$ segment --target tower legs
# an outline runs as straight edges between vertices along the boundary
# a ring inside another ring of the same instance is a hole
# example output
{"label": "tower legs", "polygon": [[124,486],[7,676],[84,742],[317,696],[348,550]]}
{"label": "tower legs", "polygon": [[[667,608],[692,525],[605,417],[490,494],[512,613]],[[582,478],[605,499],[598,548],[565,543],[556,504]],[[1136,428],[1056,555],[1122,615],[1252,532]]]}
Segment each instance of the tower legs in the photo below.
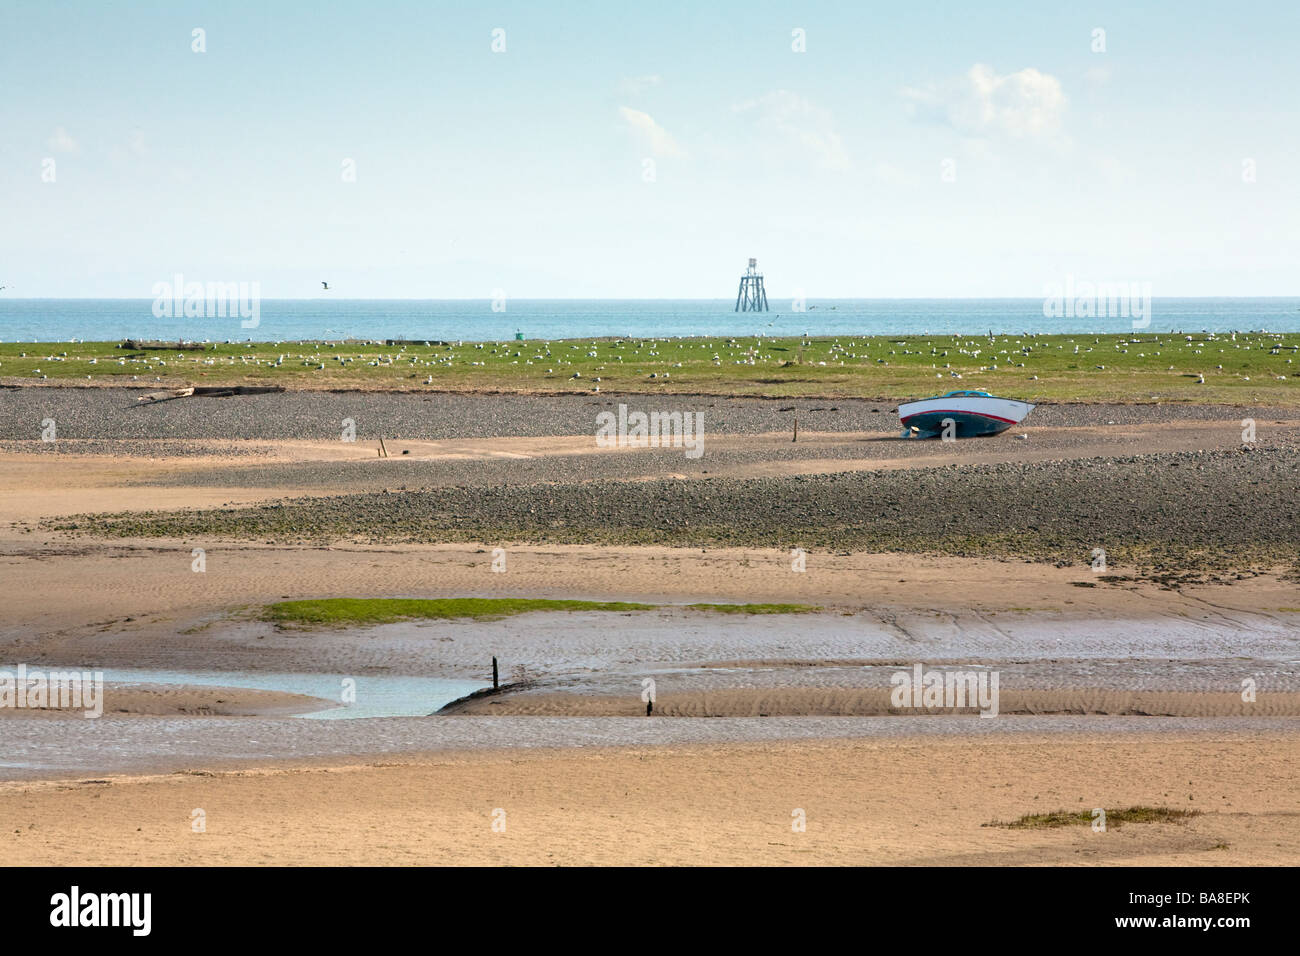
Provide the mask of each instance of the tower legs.
{"label": "tower legs", "polygon": [[743,275],[740,280],[735,311],[769,311],[768,302],[764,286],[762,275]]}

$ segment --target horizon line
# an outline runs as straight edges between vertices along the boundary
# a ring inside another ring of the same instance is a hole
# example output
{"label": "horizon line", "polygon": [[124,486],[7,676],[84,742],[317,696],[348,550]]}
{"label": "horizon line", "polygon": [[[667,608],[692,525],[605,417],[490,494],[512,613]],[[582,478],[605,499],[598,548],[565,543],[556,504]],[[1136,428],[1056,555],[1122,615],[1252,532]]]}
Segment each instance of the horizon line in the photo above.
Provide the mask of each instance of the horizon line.
{"label": "horizon line", "polygon": [[[1042,301],[1043,295],[991,296],[803,296],[805,302],[838,301],[888,302],[895,301]],[[731,302],[732,297],[634,297],[620,298],[598,297],[551,297],[507,296],[506,301],[522,302]],[[494,296],[429,298],[417,297],[337,297],[316,295],[308,297],[262,296],[262,301],[282,301],[303,302],[314,301],[369,302],[381,301],[402,302],[491,302]],[[157,296],[0,296],[0,303],[8,301],[153,301]],[[1281,295],[1250,295],[1228,294],[1202,295],[1168,295],[1152,296],[1152,300],[1182,299],[1187,300],[1241,299],[1254,300],[1277,300],[1300,299],[1300,293]]]}

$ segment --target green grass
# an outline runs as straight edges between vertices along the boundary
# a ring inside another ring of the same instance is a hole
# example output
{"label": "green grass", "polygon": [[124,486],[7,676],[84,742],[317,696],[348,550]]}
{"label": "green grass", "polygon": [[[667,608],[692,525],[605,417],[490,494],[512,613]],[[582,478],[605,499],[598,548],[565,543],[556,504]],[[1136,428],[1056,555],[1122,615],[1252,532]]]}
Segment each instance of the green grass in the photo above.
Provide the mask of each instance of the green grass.
{"label": "green grass", "polygon": [[[1106,811],[1105,822],[1108,829],[1117,828],[1127,823],[1175,822],[1180,823],[1201,814],[1199,810],[1143,806],[1133,806],[1128,808]],[[1056,828],[1079,825],[1091,826],[1094,820],[1092,811],[1062,811],[1048,813],[1029,814],[1010,822],[994,822],[985,826],[991,826],[1018,829],[1033,829]]]}
{"label": "green grass", "polygon": [[653,609],[655,605],[626,602],[500,598],[490,599],[468,598],[438,599],[368,599],[337,598],[278,602],[264,607],[262,619],[280,624],[342,625],[347,624],[379,624],[411,619],[457,619],[494,620],[525,613],[540,611],[636,611]]}
{"label": "green grass", "polygon": [[[624,612],[652,610],[660,606],[645,603],[509,598],[393,599],[334,598],[278,602],[262,608],[261,619],[281,625],[374,625],[414,619],[458,619],[495,620],[520,614],[544,611],[591,611]],[[690,609],[728,613],[763,614],[801,613],[822,610],[812,606],[796,604],[740,604],[736,605],[694,604]]]}
{"label": "green grass", "polygon": [[696,603],[687,606],[692,609],[709,611],[727,614],[792,614],[809,613],[821,611],[821,607],[801,604],[781,603],[725,604]]}
{"label": "green grass", "polygon": [[759,395],[776,398],[864,397],[889,401],[923,397],[958,388],[983,388],[1004,396],[1038,401],[1133,402],[1167,401],[1291,405],[1300,403],[1300,333],[1247,333],[1190,336],[1166,332],[1126,335],[880,336],[762,339],[751,337],[474,342],[441,345],[389,346],[348,342],[217,344],[202,352],[123,350],[115,343],[0,343],[0,376],[13,379],[112,382],[153,388],[182,385],[279,384],[289,388],[546,393],[633,393]]}

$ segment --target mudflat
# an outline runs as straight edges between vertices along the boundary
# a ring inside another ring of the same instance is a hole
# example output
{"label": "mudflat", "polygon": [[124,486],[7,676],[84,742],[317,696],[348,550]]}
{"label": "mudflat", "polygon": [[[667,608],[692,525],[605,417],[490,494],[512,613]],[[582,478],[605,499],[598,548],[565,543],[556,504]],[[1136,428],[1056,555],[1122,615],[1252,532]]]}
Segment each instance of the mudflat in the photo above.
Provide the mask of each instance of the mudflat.
{"label": "mudflat", "polygon": [[[1300,856],[1289,772],[1300,732],[1300,590],[1296,582],[1299,421],[1283,409],[1218,406],[1044,406],[1016,435],[954,444],[899,440],[881,403],[838,399],[801,412],[798,442],[785,432],[786,406],[755,399],[708,398],[717,425],[698,460],[672,448],[598,448],[587,425],[607,403],[586,397],[353,395],[241,396],[131,408],[131,390],[47,388],[0,393],[8,409],[63,417],[57,442],[30,440],[8,415],[0,455],[0,654],[7,665],[274,674],[442,678],[484,685],[496,656],[504,687],[427,717],[302,720],[333,702],[280,690],[176,684],[108,689],[104,718],[16,709],[5,714],[0,814],[19,831],[43,834],[24,861],[83,861],[88,839],[115,862],[908,863],[1294,863]],[[494,620],[426,620],[292,627],[262,614],[280,600],[355,598],[566,598],[644,603],[644,611],[531,613]],[[897,707],[890,680],[917,667],[1000,676],[998,717],[984,720],[973,707]],[[1046,829],[993,827],[1031,814],[1144,805],[1201,811],[1183,821]],[[334,423],[360,402],[370,423],[354,443],[339,440]],[[797,606],[784,614],[690,607],[696,604]],[[207,832],[190,828],[194,808],[206,810]],[[645,717],[647,678],[654,684],[654,717]]]}

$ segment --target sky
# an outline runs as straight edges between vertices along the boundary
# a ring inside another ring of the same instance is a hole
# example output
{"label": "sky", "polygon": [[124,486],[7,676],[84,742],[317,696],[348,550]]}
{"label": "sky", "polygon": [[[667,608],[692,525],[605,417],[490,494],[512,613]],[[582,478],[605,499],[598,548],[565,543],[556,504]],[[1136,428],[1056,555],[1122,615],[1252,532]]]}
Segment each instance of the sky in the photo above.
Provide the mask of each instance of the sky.
{"label": "sky", "polygon": [[151,297],[158,281],[258,282],[263,298],[315,298],[324,279],[339,298],[731,298],[749,256],[757,257],[771,297],[1040,297],[1050,282],[1149,282],[1154,296],[1292,296],[1300,287],[1300,3],[1279,2],[1057,3],[563,3],[313,2],[115,3],[2,0],[0,13],[0,237],[0,297]]}

